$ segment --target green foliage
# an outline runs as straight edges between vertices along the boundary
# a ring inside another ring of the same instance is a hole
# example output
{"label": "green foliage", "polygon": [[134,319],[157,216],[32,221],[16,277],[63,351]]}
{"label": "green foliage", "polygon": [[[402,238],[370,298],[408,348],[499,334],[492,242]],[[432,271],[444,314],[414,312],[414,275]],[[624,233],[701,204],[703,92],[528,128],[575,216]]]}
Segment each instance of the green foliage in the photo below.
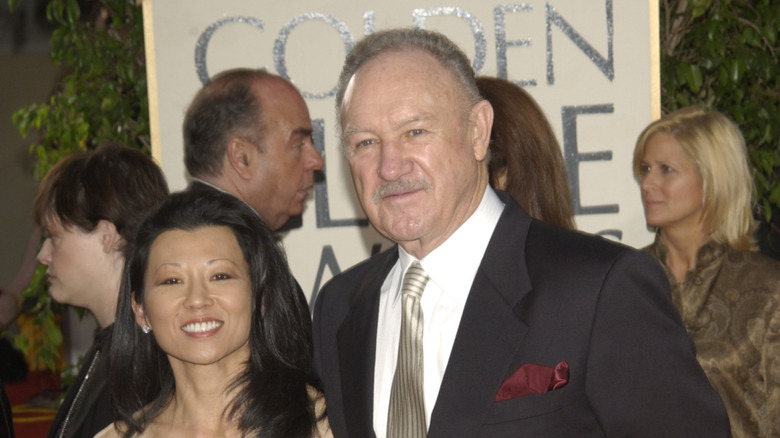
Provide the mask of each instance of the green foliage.
{"label": "green foliage", "polygon": [[45,291],[46,281],[45,273],[47,267],[39,265],[31,283],[25,290],[22,295],[26,300],[26,305],[31,307],[25,312],[35,316],[33,326],[37,328],[42,335],[42,338],[30,339],[20,335],[14,338],[14,345],[22,351],[26,352],[31,348],[38,353],[36,357],[36,363],[31,364],[35,369],[39,366],[38,361],[42,362],[49,369],[55,369],[55,360],[59,354],[59,348],[63,342],[61,330],[57,324],[55,315],[61,313],[60,306],[45,293],[34,293],[34,291]]}
{"label": "green foliage", "polygon": [[[91,149],[105,143],[119,143],[149,152],[150,144],[147,87],[145,67],[142,7],[134,0],[49,0],[46,11],[46,18],[56,26],[51,38],[51,59],[65,71],[47,102],[32,104],[15,112],[12,119],[24,138],[33,131],[39,136],[29,149],[35,160],[33,172],[36,178],[42,178],[54,164],[66,155]],[[62,342],[62,334],[54,316],[63,310],[50,297],[46,289],[45,266],[39,266],[30,285],[23,293],[21,302],[25,313],[36,316],[34,325],[41,328],[44,336],[33,346],[30,340],[20,336],[15,339],[15,344],[24,351],[31,347],[38,351],[38,358],[52,370]],[[12,12],[21,0],[8,0]]]}
{"label": "green foliage", "polygon": [[769,223],[773,210],[780,208],[780,96],[780,47],[777,42],[780,31],[780,2],[773,0],[664,0],[661,5],[662,52],[661,59],[662,105],[668,111],[693,104],[702,104],[728,114],[739,126],[747,143],[750,159],[755,169],[756,193],[757,203],[762,207],[764,219]]}
{"label": "green foliage", "polygon": [[[778,44],[780,29],[780,6],[778,0],[661,0],[662,52],[661,57],[662,103],[666,112],[698,102],[725,112],[737,122],[746,138],[752,163],[756,169],[757,199],[764,209],[764,217],[769,222],[773,209],[780,209],[780,182],[777,177],[780,166],[780,68]],[[65,67],[67,72],[48,102],[33,104],[16,112],[12,118],[24,137],[33,130],[40,133],[40,139],[30,147],[36,159],[35,175],[40,178],[64,155],[92,148],[107,142],[117,142],[149,151],[149,123],[141,6],[134,0],[49,0],[47,18],[58,26],[51,39],[53,62]],[[45,269],[39,269],[23,301],[37,303],[33,309],[46,333],[40,356],[51,367],[62,338],[52,316],[58,311],[45,291]],[[12,11],[21,0],[8,0]],[[17,339],[18,345],[27,347],[27,340]]]}
{"label": "green foliage", "polygon": [[[32,129],[40,133],[40,138],[30,148],[36,159],[34,174],[40,179],[63,155],[84,151],[105,143],[115,142],[148,150],[150,146],[147,89],[143,40],[143,24],[141,7],[133,0],[108,0],[84,2],[84,8],[92,13],[82,20],[82,8],[77,0],[51,0],[46,9],[47,19],[57,26],[51,38],[51,56],[54,63],[65,68],[66,74],[60,81],[48,102],[32,104],[16,112],[12,118],[24,138]],[[20,0],[9,0],[11,7]]]}

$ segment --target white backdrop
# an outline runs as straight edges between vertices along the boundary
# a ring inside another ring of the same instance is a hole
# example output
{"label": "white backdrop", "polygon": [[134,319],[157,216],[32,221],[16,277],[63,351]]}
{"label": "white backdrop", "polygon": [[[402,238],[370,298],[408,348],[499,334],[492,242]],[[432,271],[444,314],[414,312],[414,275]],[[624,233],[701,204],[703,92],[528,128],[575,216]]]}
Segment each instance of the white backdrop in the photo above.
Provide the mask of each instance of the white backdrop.
{"label": "white backdrop", "polygon": [[646,245],[653,238],[646,229],[637,185],[631,174],[631,156],[636,136],[660,112],[657,0],[554,0],[509,4],[480,0],[457,0],[447,3],[429,0],[364,1],[346,0],[257,1],[245,0],[143,0],[144,11],[153,149],[173,190],[183,189],[188,182],[183,163],[181,126],[187,106],[204,80],[221,70],[237,67],[263,68],[289,78],[305,96],[315,127],[315,145],[321,150],[326,166],[298,226],[283,237],[292,271],[310,298],[333,275],[367,257],[371,252],[391,245],[368,225],[354,195],[348,167],[338,150],[333,93],[346,51],[364,35],[378,29],[414,25],[441,31],[457,42],[471,58],[478,74],[504,77],[523,85],[541,104],[556,131],[567,162],[578,227],[637,247]]}

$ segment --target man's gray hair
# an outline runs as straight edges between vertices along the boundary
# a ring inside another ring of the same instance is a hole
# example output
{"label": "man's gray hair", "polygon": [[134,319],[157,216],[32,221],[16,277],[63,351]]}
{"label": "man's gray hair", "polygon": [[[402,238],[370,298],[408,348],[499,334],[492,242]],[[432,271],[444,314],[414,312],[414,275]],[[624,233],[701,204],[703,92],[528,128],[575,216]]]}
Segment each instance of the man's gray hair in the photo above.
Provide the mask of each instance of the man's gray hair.
{"label": "man's gray hair", "polygon": [[422,50],[431,55],[450,71],[461,84],[466,95],[472,105],[482,100],[475,79],[475,75],[469,59],[457,45],[441,33],[413,27],[383,30],[367,36],[354,47],[347,56],[339,78],[336,99],[336,108],[338,123],[341,127],[342,105],[346,89],[351,79],[360,67],[372,59],[384,53],[414,50]]}

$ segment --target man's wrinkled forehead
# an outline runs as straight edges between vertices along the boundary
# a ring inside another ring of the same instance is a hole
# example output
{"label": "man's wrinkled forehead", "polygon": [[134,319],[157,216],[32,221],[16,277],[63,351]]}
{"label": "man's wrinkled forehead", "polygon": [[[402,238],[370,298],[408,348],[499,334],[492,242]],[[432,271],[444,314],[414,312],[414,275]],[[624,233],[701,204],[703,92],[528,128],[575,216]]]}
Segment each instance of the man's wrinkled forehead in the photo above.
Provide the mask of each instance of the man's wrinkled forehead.
{"label": "man's wrinkled forehead", "polygon": [[[377,72],[385,69],[382,66],[377,69],[377,65],[386,66],[388,61],[388,58],[400,58],[402,62],[410,57],[421,56],[436,61],[427,51],[419,49],[409,49],[405,50],[397,49],[393,49],[377,54],[369,59],[365,60],[352,74],[344,87],[342,98],[339,109],[339,118],[345,115],[345,112],[351,103],[353,96],[354,98],[356,88],[364,85],[366,75],[371,76],[370,87],[381,87],[388,85],[385,83],[376,83]],[[396,77],[382,76],[385,82],[392,80],[405,80],[405,76],[409,75],[411,71],[404,71],[403,77],[394,76]],[[340,120],[343,127],[344,121]]]}
{"label": "man's wrinkled forehead", "polygon": [[427,51],[415,48],[403,51],[399,50],[388,51],[377,55],[366,61],[357,68],[345,85],[337,115],[340,129],[344,129],[351,120],[345,120],[348,116],[348,111],[356,96],[366,97],[372,102],[373,91],[384,90],[388,88],[395,88],[402,92],[405,87],[422,82],[429,85],[422,87],[431,92],[436,89],[443,93],[455,93],[459,102],[462,97],[465,107],[470,107],[471,99],[456,75],[449,67]]}

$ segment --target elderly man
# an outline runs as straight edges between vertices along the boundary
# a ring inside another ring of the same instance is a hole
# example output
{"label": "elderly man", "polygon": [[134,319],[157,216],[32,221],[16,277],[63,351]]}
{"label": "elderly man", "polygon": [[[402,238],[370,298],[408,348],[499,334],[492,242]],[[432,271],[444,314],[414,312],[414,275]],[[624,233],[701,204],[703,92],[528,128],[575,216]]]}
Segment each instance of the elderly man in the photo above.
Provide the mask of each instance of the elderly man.
{"label": "elderly man", "polygon": [[314,182],[314,171],[323,169],[323,160],[312,144],[312,127],[307,106],[297,89],[285,79],[264,71],[240,68],[225,71],[215,76],[196,94],[186,114],[183,126],[185,149],[185,164],[188,172],[195,180],[194,187],[209,185],[229,193],[251,206],[272,230],[280,230],[291,217],[302,213],[305,200]]}
{"label": "elderly man", "polygon": [[468,59],[453,43],[439,34],[414,28],[379,32],[363,39],[348,56],[340,78],[337,105],[343,146],[360,203],[373,226],[398,245],[333,278],[320,294],[314,316],[315,369],[324,384],[330,422],[335,437],[496,437],[729,436],[729,423],[723,406],[695,360],[695,352],[669,297],[668,283],[661,269],[645,254],[590,235],[562,230],[530,218],[507,194],[489,189],[486,157],[492,121],[492,106],[480,97]]}

